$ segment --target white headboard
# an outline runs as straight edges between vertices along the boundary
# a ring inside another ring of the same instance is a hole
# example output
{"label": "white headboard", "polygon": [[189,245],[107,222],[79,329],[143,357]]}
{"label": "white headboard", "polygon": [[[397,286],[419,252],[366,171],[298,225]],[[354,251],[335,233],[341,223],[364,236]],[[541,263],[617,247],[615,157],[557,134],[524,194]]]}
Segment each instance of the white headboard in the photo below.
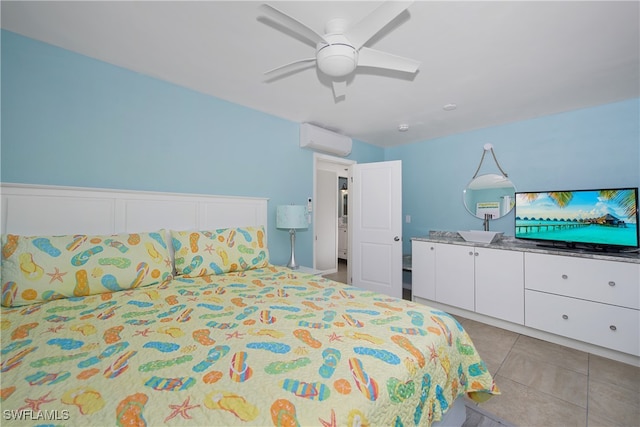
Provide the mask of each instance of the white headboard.
{"label": "white headboard", "polygon": [[267,198],[203,195],[53,186],[0,183],[1,197],[0,211],[1,232],[29,236],[40,235],[87,234],[108,234],[155,231],[163,228],[167,230],[201,230],[232,227],[263,225],[267,231]]}

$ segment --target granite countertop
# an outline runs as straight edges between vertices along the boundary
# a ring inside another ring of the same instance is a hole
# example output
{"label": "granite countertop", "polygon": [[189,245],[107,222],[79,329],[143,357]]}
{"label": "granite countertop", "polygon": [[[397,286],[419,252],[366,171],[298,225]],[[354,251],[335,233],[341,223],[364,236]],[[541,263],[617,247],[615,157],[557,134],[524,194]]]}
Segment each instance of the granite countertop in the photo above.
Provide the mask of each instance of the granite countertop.
{"label": "granite countertop", "polygon": [[488,244],[483,243],[467,242],[456,232],[448,231],[430,231],[428,236],[411,238],[411,240],[439,243],[455,244],[480,247],[528,252],[557,255],[624,262],[640,264],[640,252],[622,252],[618,253],[608,252],[598,252],[576,249],[565,249],[561,247],[556,248],[550,247],[542,247],[533,242],[517,239],[511,236],[505,236],[497,242]]}

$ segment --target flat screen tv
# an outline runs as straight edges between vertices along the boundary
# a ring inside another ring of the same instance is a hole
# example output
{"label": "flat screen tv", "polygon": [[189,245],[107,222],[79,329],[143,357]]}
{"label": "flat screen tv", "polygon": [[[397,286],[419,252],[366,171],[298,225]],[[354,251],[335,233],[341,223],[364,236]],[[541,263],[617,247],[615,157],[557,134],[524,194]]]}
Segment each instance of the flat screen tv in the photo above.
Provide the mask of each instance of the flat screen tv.
{"label": "flat screen tv", "polygon": [[521,239],[530,239],[542,244],[577,249],[613,251],[639,247],[638,220],[638,188],[619,188],[613,189],[525,192],[515,192],[515,237]]}

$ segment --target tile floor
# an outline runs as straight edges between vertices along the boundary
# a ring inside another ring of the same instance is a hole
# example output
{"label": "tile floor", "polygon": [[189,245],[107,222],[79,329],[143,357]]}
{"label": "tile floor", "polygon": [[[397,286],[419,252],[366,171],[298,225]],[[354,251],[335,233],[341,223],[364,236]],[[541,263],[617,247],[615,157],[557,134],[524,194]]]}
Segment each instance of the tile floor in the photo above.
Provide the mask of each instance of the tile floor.
{"label": "tile floor", "polygon": [[322,276],[332,280],[343,283],[347,283],[347,264],[346,260],[338,259],[338,272],[330,274],[329,274]]}
{"label": "tile floor", "polygon": [[640,426],[640,368],[501,329],[468,319],[457,318],[471,337],[478,351],[485,361],[503,394],[479,405],[484,409],[518,426]]}
{"label": "tile floor", "polygon": [[[640,368],[491,326],[473,320],[457,317],[460,322],[468,332],[503,394],[479,405],[482,409],[518,426],[579,426],[584,427],[611,426],[640,427]],[[344,283],[347,273],[341,268],[337,274],[324,276]]]}

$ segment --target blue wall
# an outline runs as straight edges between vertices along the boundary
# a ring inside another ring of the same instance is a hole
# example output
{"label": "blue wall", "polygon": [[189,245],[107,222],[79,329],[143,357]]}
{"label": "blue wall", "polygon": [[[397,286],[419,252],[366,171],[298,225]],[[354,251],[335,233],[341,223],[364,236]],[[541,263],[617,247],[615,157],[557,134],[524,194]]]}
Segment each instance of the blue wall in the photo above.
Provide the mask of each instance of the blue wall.
{"label": "blue wall", "polygon": [[[403,213],[411,216],[411,223],[404,225],[404,251],[410,251],[410,237],[427,235],[430,230],[450,230],[481,229],[483,221],[468,214],[463,203],[463,190],[472,178],[481,159],[484,144],[491,143],[501,166],[519,191],[536,191],[628,187],[640,187],[640,98],[563,113],[387,149],[385,153],[385,160],[403,160]],[[513,236],[514,216],[512,212],[506,216],[491,222],[491,229]],[[492,157],[488,154],[479,173],[500,173]]]}
{"label": "blue wall", "polygon": [[[313,152],[298,147],[299,124],[199,93],[2,30],[2,112],[0,180],[4,182],[228,195],[269,197],[269,241],[272,263],[286,263],[290,249],[288,232],[275,229],[275,207],[280,204],[304,204],[313,194]],[[384,149],[355,140],[350,158],[359,162],[382,161]],[[312,228],[298,233],[296,257],[301,264],[312,265]]]}
{"label": "blue wall", "polygon": [[[230,195],[269,197],[269,239],[273,263],[286,263],[289,249],[288,233],[275,229],[275,207],[280,204],[303,203],[313,194],[313,152],[298,148],[298,124],[196,92],[2,30],[2,111],[0,181],[7,182]],[[403,160],[403,213],[413,219],[403,230],[405,251],[410,251],[410,237],[428,234],[429,230],[479,229],[482,222],[466,212],[462,202],[462,192],[477,168],[485,143],[492,143],[499,161],[518,190],[532,190],[640,186],[640,98],[386,149],[355,141],[350,159],[361,162]],[[298,233],[296,257],[301,264],[312,265],[312,229]],[[491,228],[513,236],[513,213],[491,223]],[[480,174],[499,172],[490,156],[485,158]]]}

